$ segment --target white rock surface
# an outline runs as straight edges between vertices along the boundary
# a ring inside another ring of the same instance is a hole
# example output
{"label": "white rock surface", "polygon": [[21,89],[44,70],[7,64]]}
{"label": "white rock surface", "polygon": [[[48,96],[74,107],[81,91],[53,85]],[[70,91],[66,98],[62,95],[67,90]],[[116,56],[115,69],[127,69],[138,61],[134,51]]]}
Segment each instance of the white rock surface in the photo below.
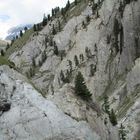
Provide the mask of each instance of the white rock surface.
{"label": "white rock surface", "polygon": [[[53,102],[45,99],[28,83],[24,80],[20,80],[22,76],[17,76],[20,75],[16,72],[11,70],[6,66],[0,68],[1,75],[0,79],[0,83],[2,83],[6,85],[5,93],[8,97],[12,104],[11,108],[8,112],[4,112],[0,118],[0,140],[28,140],[45,140],[43,139],[50,140],[50,139],[57,140],[67,139],[76,140],[91,140],[95,139],[97,140],[101,140],[101,138],[95,133],[94,132],[85,121],[81,121],[77,122],[77,121],[64,114]],[[11,91],[11,90],[14,84],[15,88],[14,92]],[[10,75],[13,74],[15,75]]]}

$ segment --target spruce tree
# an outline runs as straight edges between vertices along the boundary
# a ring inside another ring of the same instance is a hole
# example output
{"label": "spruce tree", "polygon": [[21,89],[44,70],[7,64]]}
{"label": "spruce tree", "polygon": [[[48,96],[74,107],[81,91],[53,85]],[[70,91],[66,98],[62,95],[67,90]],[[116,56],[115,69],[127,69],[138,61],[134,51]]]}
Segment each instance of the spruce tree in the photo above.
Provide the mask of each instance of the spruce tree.
{"label": "spruce tree", "polygon": [[55,14],[55,10],[53,8],[52,10],[52,16],[56,15]]}
{"label": "spruce tree", "polygon": [[33,30],[36,31],[37,31],[37,28],[35,23],[33,26]]}
{"label": "spruce tree", "polygon": [[75,66],[78,66],[79,64],[78,58],[77,55],[74,56]]}
{"label": "spruce tree", "polygon": [[61,24],[59,20],[58,21],[58,27],[59,33],[61,30]]}
{"label": "spruce tree", "polygon": [[125,127],[121,124],[119,131],[119,136],[120,140],[126,140],[126,134]]}
{"label": "spruce tree", "polygon": [[105,95],[104,98],[104,111],[109,115],[110,114],[110,110],[109,99],[107,95]]}
{"label": "spruce tree", "polygon": [[54,54],[57,55],[59,54],[58,48],[55,42],[54,43]]}
{"label": "spruce tree", "polygon": [[45,14],[44,13],[42,24],[43,26],[47,25],[47,18]]}
{"label": "spruce tree", "polygon": [[24,36],[23,35],[22,30],[20,30],[20,37]]}
{"label": "spruce tree", "polygon": [[56,33],[56,29],[55,31],[54,23],[53,25],[52,34],[55,35]]}
{"label": "spruce tree", "polygon": [[70,8],[70,1],[68,0],[67,4],[66,5],[66,9],[65,7],[66,11]]}
{"label": "spruce tree", "polygon": [[78,73],[75,79],[75,94],[79,96],[83,99],[85,100],[89,100],[91,98],[91,94],[86,85],[84,79],[83,74],[82,76],[81,72],[78,72]]}
{"label": "spruce tree", "polygon": [[110,122],[111,122],[113,126],[117,125],[117,120],[116,115],[113,109],[111,109],[111,112],[109,116],[110,118]]}
{"label": "spruce tree", "polygon": [[24,28],[25,33],[28,29],[27,27],[24,27]]}
{"label": "spruce tree", "polygon": [[70,71],[71,74],[72,72],[72,61],[70,60],[68,60]]}
{"label": "spruce tree", "polygon": [[5,54],[3,48],[1,51],[1,56],[4,56]]}
{"label": "spruce tree", "polygon": [[75,0],[75,5],[77,5],[77,0]]}
{"label": "spruce tree", "polygon": [[60,76],[61,81],[65,82],[65,77],[63,71],[61,69]]}
{"label": "spruce tree", "polygon": [[36,67],[36,64],[34,56],[32,59],[32,63],[33,67]]}

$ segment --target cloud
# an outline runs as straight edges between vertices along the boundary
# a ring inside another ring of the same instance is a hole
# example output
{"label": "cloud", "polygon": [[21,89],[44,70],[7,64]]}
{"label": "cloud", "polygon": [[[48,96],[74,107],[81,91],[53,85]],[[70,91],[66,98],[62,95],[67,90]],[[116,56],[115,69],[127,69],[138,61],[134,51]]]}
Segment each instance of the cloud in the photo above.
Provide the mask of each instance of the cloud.
{"label": "cloud", "polygon": [[[46,14],[50,13],[51,9],[57,6],[64,7],[67,2],[67,0],[0,0],[0,35],[0,39],[1,37],[4,38],[7,34],[7,30],[10,28],[21,24],[36,23],[41,21],[43,17],[43,14],[46,13]],[[71,2],[74,0],[70,0]]]}
{"label": "cloud", "polygon": [[7,15],[0,15],[0,22],[5,22],[9,19],[11,18]]}

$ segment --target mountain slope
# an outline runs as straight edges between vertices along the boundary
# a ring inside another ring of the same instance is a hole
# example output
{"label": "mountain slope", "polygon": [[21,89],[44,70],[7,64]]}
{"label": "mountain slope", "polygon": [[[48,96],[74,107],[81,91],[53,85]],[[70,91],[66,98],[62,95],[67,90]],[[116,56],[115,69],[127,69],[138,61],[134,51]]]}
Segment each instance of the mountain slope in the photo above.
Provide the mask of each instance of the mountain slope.
{"label": "mountain slope", "polygon": [[[140,41],[140,37],[139,33],[140,29],[139,23],[140,11],[140,0],[128,2],[124,4],[119,0],[104,0],[93,3],[89,1],[82,0],[75,7],[74,2],[67,12],[65,16],[62,15],[54,17],[48,23],[41,31],[34,32],[30,37],[26,44],[19,47],[8,55],[10,60],[14,63],[21,73],[27,76],[33,87],[43,95],[41,104],[37,104],[37,98],[34,99],[37,95],[33,94],[33,100],[34,101],[28,101],[39,107],[39,110],[42,109],[42,105],[48,100],[54,104],[63,112],[63,115],[73,120],[71,122],[86,123],[87,127],[84,129],[76,123],[74,128],[71,132],[75,131],[74,138],[68,128],[68,127],[65,128],[65,124],[69,124],[70,121],[66,119],[64,124],[61,124],[66,130],[62,129],[62,136],[56,129],[58,125],[59,119],[55,118],[54,125],[52,123],[54,133],[53,133],[49,133],[57,139],[85,139],[118,140],[120,135],[118,135],[121,124],[125,127],[126,135],[126,139],[131,140],[139,139],[140,122],[139,117],[140,109],[140,87],[139,89],[140,81],[140,51],[139,47]],[[79,70],[82,73],[85,79],[85,83],[92,94],[92,100],[86,101],[82,100],[79,96],[76,96],[74,89],[74,81]],[[113,109],[117,117],[118,122],[117,126],[112,126],[109,115],[104,111],[104,105],[105,95],[109,97],[108,99],[110,110]],[[20,124],[24,124],[24,119],[28,119],[26,115]],[[33,128],[37,126],[37,123],[33,123]],[[29,88],[26,92],[29,92],[29,97],[31,92]],[[78,65],[75,61],[76,56],[78,60]],[[52,138],[46,136],[46,140]],[[14,103],[14,98],[10,100]],[[23,127],[29,129],[27,125]],[[15,92],[17,97],[19,93]],[[51,114],[51,111],[45,114]],[[43,139],[44,138],[40,137],[37,139]],[[61,75],[63,71],[64,77]],[[67,81],[63,79],[67,77]],[[40,127],[38,129],[38,130],[40,134]],[[53,134],[57,132],[57,136]],[[90,135],[92,131],[94,135]],[[80,130],[84,133],[79,133]],[[26,139],[29,137],[26,134]],[[47,126],[46,130],[50,128]],[[56,32],[54,34],[54,28]],[[10,126],[10,123],[6,125]],[[33,137],[30,131],[29,133]],[[78,128],[76,131],[75,127]],[[28,111],[29,109],[25,107]],[[83,134],[82,137],[79,136]]]}

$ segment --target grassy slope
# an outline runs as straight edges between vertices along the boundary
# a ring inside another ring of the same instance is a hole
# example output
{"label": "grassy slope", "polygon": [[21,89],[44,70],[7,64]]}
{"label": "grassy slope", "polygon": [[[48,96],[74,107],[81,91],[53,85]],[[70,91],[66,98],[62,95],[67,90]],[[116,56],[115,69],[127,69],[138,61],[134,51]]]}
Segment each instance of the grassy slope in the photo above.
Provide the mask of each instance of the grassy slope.
{"label": "grassy slope", "polygon": [[[10,67],[14,67],[14,64],[9,61],[8,62],[8,57],[13,53],[16,51],[21,49],[26,43],[32,34],[34,32],[32,28],[28,30],[27,31],[25,34],[24,33],[22,37],[16,40],[10,48],[6,51],[5,56],[0,56],[0,65],[9,65]],[[1,42],[2,45],[0,45],[4,47],[2,43]]]}
{"label": "grassy slope", "polygon": [[8,49],[6,53],[6,57],[8,57],[13,53],[16,51],[20,50],[26,43],[34,31],[33,32],[33,28],[32,28],[28,30],[27,31],[25,34],[24,33],[22,37],[16,40],[15,41],[12,46]]}

